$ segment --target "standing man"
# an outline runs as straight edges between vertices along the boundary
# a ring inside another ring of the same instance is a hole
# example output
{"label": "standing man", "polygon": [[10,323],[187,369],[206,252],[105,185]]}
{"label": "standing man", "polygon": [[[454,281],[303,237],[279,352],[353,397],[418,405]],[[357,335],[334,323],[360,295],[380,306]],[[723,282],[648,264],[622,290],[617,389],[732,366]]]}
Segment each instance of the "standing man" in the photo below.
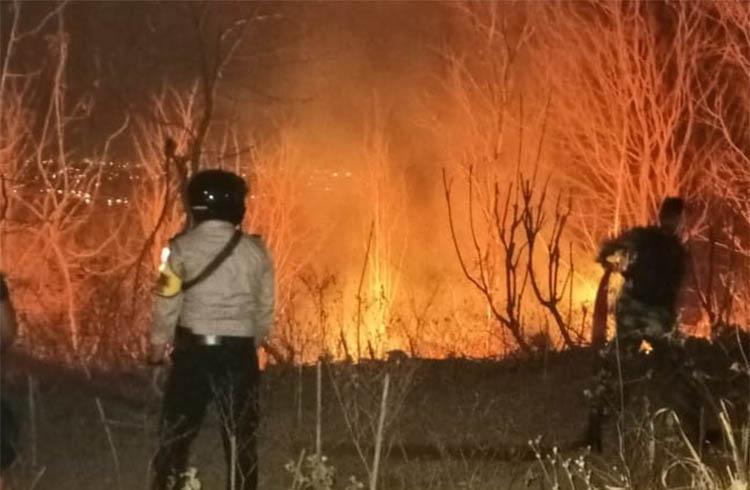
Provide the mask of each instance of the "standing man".
{"label": "standing man", "polygon": [[181,489],[187,468],[189,449],[202,423],[208,403],[214,401],[223,424],[222,435],[228,469],[227,488],[239,490],[256,490],[258,476],[256,438],[258,422],[259,369],[256,349],[271,328],[274,309],[274,283],[272,262],[261,237],[245,234],[239,229],[245,213],[246,184],[238,175],[220,170],[208,170],[197,173],[188,184],[188,202],[195,227],[173,239],[163,253],[150,338],[149,363],[158,365],[165,360],[168,343],[173,342],[172,364],[165,390],[160,428],[160,446],[154,461],[153,490],[166,490],[170,479],[176,479],[175,489]]}
{"label": "standing man", "polygon": [[625,280],[615,307],[616,333],[621,349],[628,353],[638,349],[643,339],[657,345],[675,329],[677,321],[677,301],[685,273],[687,253],[679,235],[685,201],[677,197],[669,197],[664,200],[659,210],[658,225],[632,228],[618,237],[603,244],[597,259],[605,268],[613,268],[621,272]]}
{"label": "standing man", "polygon": [[626,231],[616,238],[605,242],[600,249],[597,260],[605,269],[606,276],[616,271],[622,274],[624,282],[615,306],[616,338],[602,353],[601,364],[596,367],[594,386],[587,393],[590,403],[586,442],[593,450],[602,451],[602,426],[611,406],[623,405],[625,400],[615,404],[618,392],[627,400],[627,390],[618,388],[618,363],[621,358],[632,358],[637,354],[644,340],[649,342],[656,356],[664,355],[669,346],[670,334],[676,329],[678,320],[677,301],[685,273],[687,253],[679,235],[685,201],[677,197],[669,197],[663,201],[659,211],[658,225],[636,227]]}

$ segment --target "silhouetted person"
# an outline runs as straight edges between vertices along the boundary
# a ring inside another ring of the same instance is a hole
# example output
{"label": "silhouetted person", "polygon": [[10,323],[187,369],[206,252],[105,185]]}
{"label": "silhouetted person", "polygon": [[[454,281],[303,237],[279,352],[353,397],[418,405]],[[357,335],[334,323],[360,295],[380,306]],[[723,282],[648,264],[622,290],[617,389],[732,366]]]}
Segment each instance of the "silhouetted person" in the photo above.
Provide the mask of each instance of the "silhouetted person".
{"label": "silhouetted person", "polygon": [[614,239],[606,241],[601,248],[596,260],[605,267],[605,274],[616,272],[623,274],[624,282],[615,305],[616,337],[602,352],[601,363],[596,369],[594,386],[588,394],[591,403],[586,441],[595,450],[602,451],[602,426],[614,399],[621,394],[627,400],[628,394],[624,386],[618,389],[617,362],[634,357],[645,339],[651,344],[654,356],[661,357],[669,348],[669,340],[678,323],[677,302],[686,268],[687,252],[678,235],[685,203],[679,197],[669,197],[664,200],[660,208],[658,224],[650,226],[629,229]]}
{"label": "silhouetted person", "polygon": [[187,467],[189,447],[200,429],[209,401],[216,403],[222,424],[222,434],[228,470],[227,489],[234,478],[236,490],[256,490],[258,477],[256,439],[260,374],[256,349],[270,329],[274,307],[274,283],[272,262],[261,237],[243,234],[240,227],[245,212],[246,184],[238,175],[220,170],[208,170],[196,174],[187,186],[188,201],[195,226],[172,240],[162,263],[150,340],[149,363],[158,364],[164,360],[167,343],[174,342],[171,368],[165,389],[160,434],[160,447],[154,461],[155,476],[152,489],[165,490],[171,477],[176,479],[176,489],[181,488]]}
{"label": "silhouetted person", "polygon": [[616,333],[621,349],[628,351],[638,348],[643,339],[658,343],[675,329],[677,321],[677,301],[685,272],[687,253],[678,234],[685,202],[681,198],[671,197],[664,200],[660,208],[658,225],[632,228],[614,239],[604,243],[596,260],[606,267],[613,267],[620,271],[625,280],[615,306]]}

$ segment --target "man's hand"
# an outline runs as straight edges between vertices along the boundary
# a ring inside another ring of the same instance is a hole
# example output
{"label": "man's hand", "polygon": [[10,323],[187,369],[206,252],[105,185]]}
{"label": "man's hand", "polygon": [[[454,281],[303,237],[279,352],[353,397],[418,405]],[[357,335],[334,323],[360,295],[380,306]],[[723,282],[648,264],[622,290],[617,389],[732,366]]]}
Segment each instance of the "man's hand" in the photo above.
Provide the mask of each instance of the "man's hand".
{"label": "man's hand", "polygon": [[147,355],[147,363],[150,365],[163,365],[166,359],[167,349],[167,344],[149,344]]}
{"label": "man's hand", "polygon": [[606,262],[610,268],[614,271],[622,273],[628,269],[630,263],[633,259],[632,255],[626,250],[617,250],[606,258]]}

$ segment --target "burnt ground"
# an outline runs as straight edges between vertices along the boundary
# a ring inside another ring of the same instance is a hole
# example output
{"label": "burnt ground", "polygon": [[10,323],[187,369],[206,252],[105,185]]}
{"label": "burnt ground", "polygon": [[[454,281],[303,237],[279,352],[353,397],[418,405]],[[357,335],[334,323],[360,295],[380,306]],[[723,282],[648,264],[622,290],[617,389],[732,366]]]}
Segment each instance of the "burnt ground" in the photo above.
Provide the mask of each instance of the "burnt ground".
{"label": "burnt ground", "polygon": [[[322,446],[341,479],[335,488],[344,488],[344,479],[353,474],[365,482],[367,473],[358,451],[371,457],[383,379],[387,372],[391,381],[385,434],[386,458],[382,463],[381,484],[382,489],[523,488],[524,476],[534,463],[527,441],[543,435],[543,445],[574,448],[581,439],[586,421],[586,401],[582,392],[590,382],[593,363],[590,351],[580,350],[553,354],[534,360],[475,361],[459,359],[437,360],[406,359],[399,362],[369,362],[358,365],[332,364],[322,367]],[[147,489],[150,459],[155,452],[159,399],[151,388],[150,371],[144,368],[125,373],[84,373],[31,359],[18,352],[7,362],[3,395],[9,399],[21,422],[21,457],[6,479],[13,489]],[[262,399],[263,421],[261,432],[261,489],[290,489],[291,478],[284,464],[315,448],[316,394],[316,367],[270,366],[264,373]],[[204,489],[223,489],[224,471],[219,418],[212,410],[192,451]]]}

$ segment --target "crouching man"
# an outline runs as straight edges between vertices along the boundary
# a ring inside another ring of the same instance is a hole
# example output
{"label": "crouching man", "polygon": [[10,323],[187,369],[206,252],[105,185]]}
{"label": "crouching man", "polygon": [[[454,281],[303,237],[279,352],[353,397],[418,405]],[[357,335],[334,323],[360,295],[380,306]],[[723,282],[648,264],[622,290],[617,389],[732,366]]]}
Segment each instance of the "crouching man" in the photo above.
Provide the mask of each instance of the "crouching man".
{"label": "crouching man", "polygon": [[173,343],[172,362],[165,389],[160,427],[160,446],[155,457],[153,490],[164,490],[172,486],[181,489],[188,463],[189,448],[199,431],[209,402],[215,403],[222,422],[222,434],[228,470],[227,488],[253,490],[257,489],[258,469],[256,434],[258,423],[259,368],[256,350],[272,324],[274,305],[274,283],[272,262],[261,237],[243,234],[240,227],[245,211],[246,184],[238,175],[220,170],[209,170],[195,174],[188,186],[188,202],[194,227],[173,239],[163,254],[156,294],[154,316],[150,340],[149,363],[158,365],[164,361],[169,343]]}

